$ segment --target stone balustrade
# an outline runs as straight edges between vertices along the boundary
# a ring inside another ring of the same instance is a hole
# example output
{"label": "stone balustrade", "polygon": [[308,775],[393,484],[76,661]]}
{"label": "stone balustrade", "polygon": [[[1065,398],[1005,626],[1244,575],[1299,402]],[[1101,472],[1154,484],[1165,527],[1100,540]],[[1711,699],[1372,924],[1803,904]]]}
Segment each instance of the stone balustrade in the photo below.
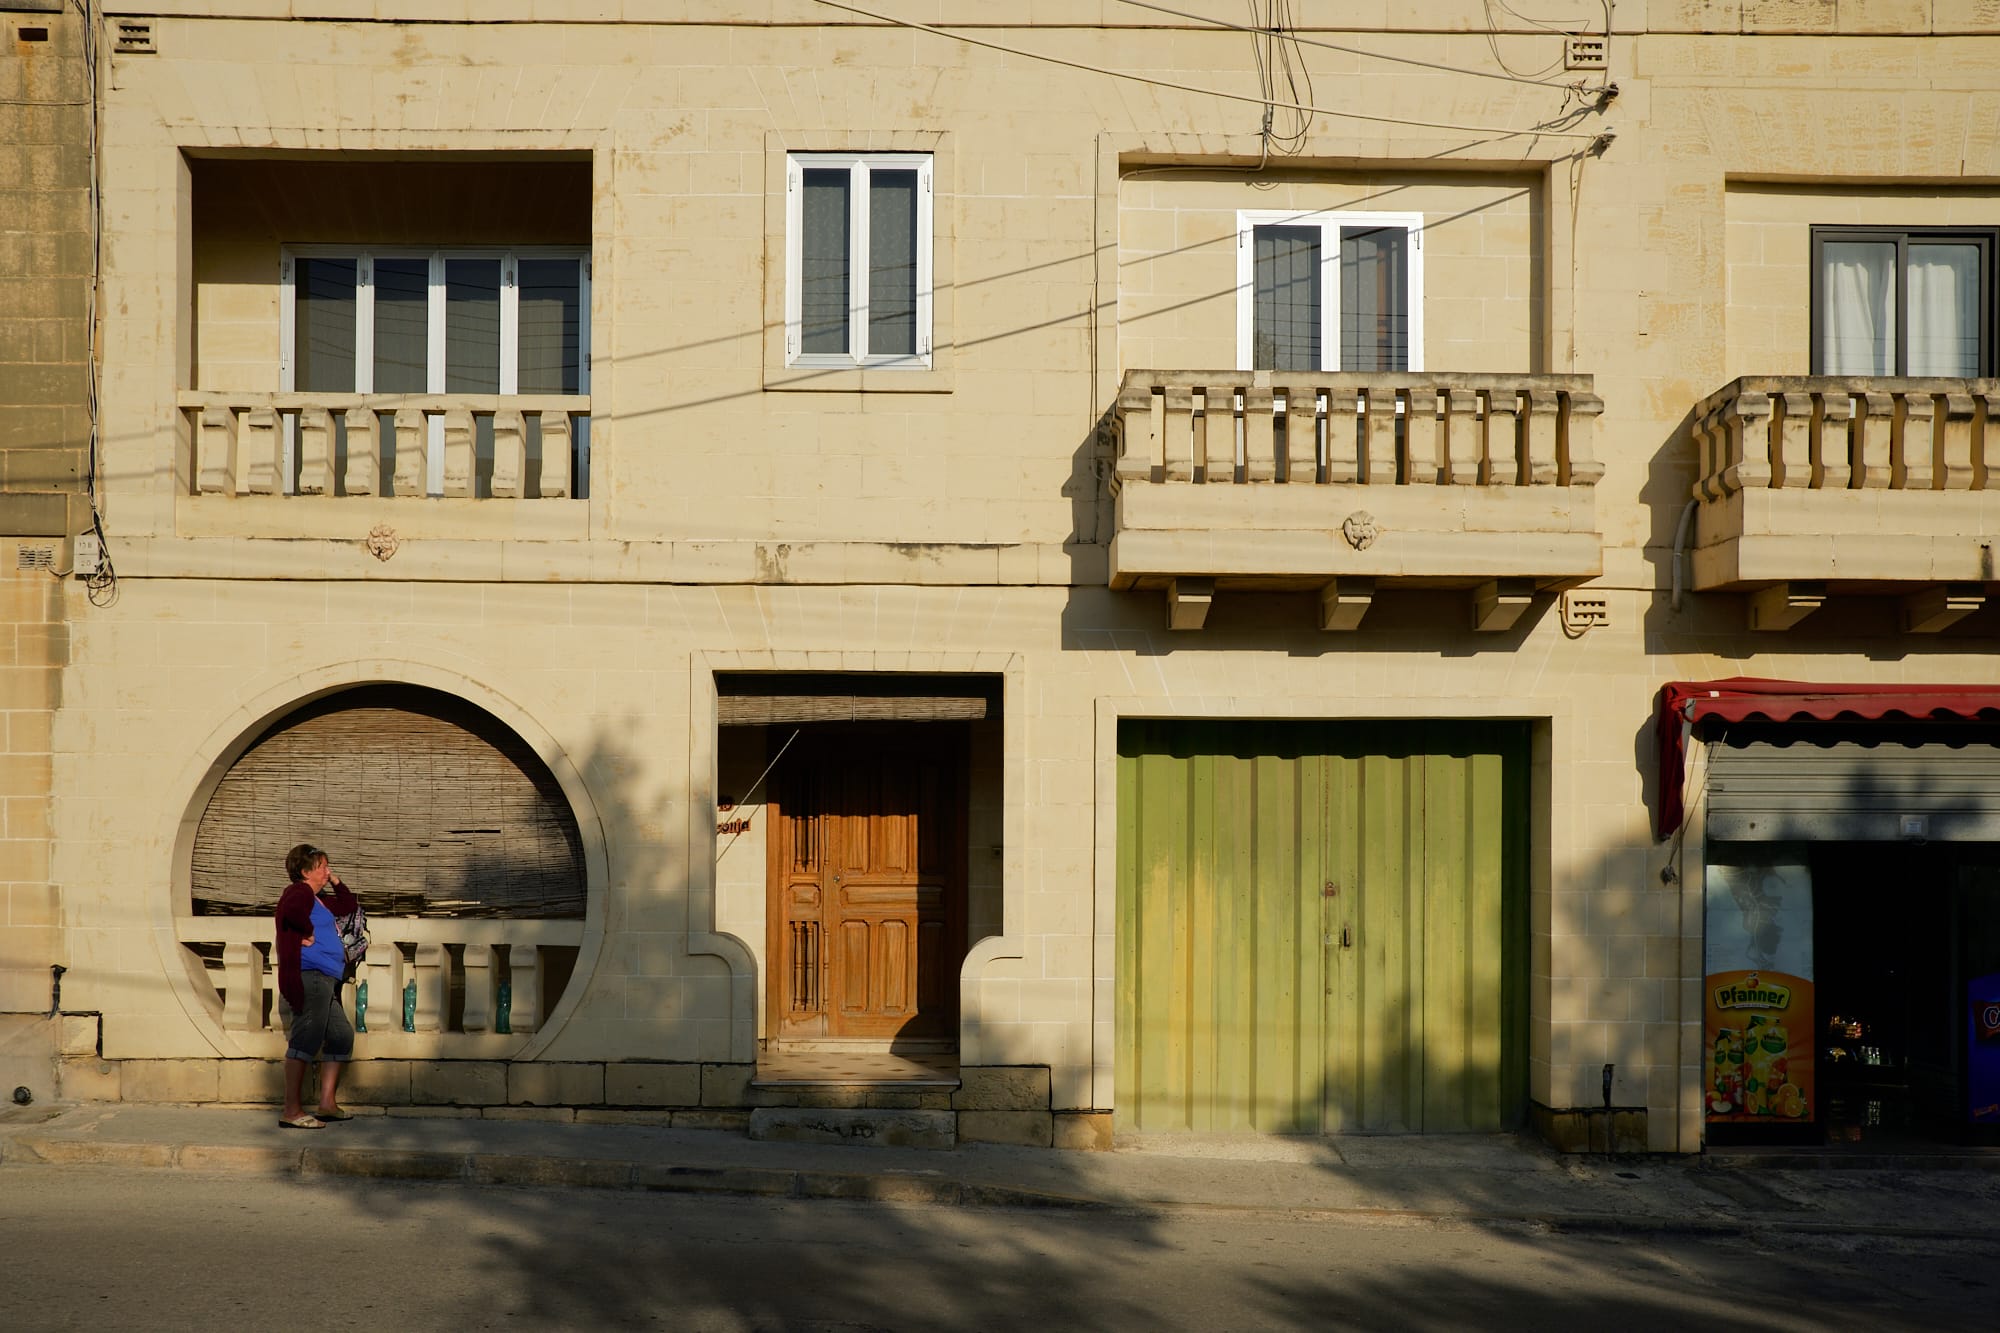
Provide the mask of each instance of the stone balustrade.
{"label": "stone balustrade", "polygon": [[[578,920],[371,918],[369,953],[343,998],[354,1017],[362,986],[366,985],[365,1040],[376,1055],[428,1053],[536,1032],[545,1019],[544,998],[553,1003],[545,975],[551,951],[562,951],[564,973],[583,937],[583,923]],[[282,1040],[272,922],[268,917],[182,916],[176,920],[176,936],[186,946],[220,947],[220,971],[208,962],[206,975],[215,986],[216,1017],[231,1035],[271,1034]]]}
{"label": "stone balustrade", "polygon": [[1594,486],[1604,470],[1591,451],[1592,425],[1603,407],[1585,376],[1366,373],[1130,371],[1123,381],[1118,402],[1118,480],[1209,483],[1323,485]]}
{"label": "stone balustrade", "polygon": [[1702,401],[1695,410],[1694,432],[1700,463],[1694,498],[1710,502],[1747,489],[1946,491],[2000,488],[2000,380],[1815,377],[1741,377]]}
{"label": "stone balustrade", "polygon": [[1601,573],[1602,539],[1595,525],[1594,495],[1603,470],[1590,445],[1602,404],[1587,376],[1420,373],[1344,374],[1220,371],[1131,371],[1117,400],[1111,587],[1164,589],[1171,628],[1200,629],[1216,592],[1317,591],[1322,629],[1355,629],[1381,587],[1470,590],[1474,628],[1505,630],[1542,594],[1572,587]]}
{"label": "stone balustrade", "polygon": [[1993,550],[2000,527],[2000,379],[1817,377],[1740,377],[1698,403],[1692,417],[1698,457],[1691,566],[1694,590],[1749,592],[1749,623],[1756,629],[1790,629],[1835,595],[1894,596],[1901,600],[1900,623],[1905,632],[1937,632],[1980,609],[2000,582]]}
{"label": "stone balustrade", "polygon": [[[485,490],[493,498],[570,499],[581,489],[573,475],[577,423],[591,413],[588,395],[253,393],[182,391],[177,403],[187,423],[183,490],[196,495],[394,496],[420,499],[429,492],[431,450],[442,450],[442,496],[471,497],[480,492],[475,474],[478,437],[483,423],[490,423],[493,462]],[[530,476],[530,425],[538,429],[539,459]],[[392,475],[384,477],[385,442],[393,462]]]}

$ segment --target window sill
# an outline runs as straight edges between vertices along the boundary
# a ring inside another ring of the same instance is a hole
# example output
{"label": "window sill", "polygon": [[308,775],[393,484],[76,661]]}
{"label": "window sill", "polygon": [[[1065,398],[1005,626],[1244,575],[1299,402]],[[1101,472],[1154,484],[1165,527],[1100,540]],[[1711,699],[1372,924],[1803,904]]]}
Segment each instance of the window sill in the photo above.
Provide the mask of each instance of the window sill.
{"label": "window sill", "polygon": [[790,366],[766,364],[763,385],[767,391],[872,392],[915,393],[951,393],[955,387],[953,371],[935,365],[929,369],[895,366],[871,367]]}

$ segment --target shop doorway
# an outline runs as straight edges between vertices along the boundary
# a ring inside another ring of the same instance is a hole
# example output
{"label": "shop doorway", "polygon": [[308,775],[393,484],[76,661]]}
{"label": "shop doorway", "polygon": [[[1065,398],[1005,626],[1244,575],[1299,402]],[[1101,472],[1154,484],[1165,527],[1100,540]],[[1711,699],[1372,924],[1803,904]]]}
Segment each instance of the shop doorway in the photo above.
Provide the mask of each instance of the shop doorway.
{"label": "shop doorway", "polygon": [[1965,1143],[2000,1142],[2000,844],[1857,842],[1711,844],[1708,869],[1708,1142],[1713,1145],[1770,1144],[1879,1151],[1927,1151]]}
{"label": "shop doorway", "polygon": [[1816,844],[1811,851],[1814,958],[1814,1065],[1818,1083],[1816,1140],[1829,1146],[1881,1151],[2000,1140],[2000,1089],[1992,1085],[2000,1066],[2000,1032],[1981,1033],[1980,1014],[2000,996],[2000,846],[1961,843],[1903,844],[1873,842]]}

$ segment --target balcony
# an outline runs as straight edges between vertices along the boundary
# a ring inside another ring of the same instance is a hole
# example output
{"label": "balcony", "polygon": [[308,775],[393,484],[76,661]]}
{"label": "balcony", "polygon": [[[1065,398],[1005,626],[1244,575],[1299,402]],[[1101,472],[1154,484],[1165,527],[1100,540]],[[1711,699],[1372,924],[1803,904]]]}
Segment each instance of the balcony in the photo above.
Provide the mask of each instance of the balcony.
{"label": "balcony", "polygon": [[[586,506],[571,503],[587,490],[589,395],[390,394],[188,391],[177,396],[183,431],[179,485],[182,535],[347,536],[373,522],[434,536],[574,537],[581,534]],[[494,527],[496,502],[512,502],[507,523]]]}
{"label": "balcony", "polygon": [[[370,918],[370,950],[345,998],[352,1013],[361,983],[367,984],[366,1031],[357,1035],[357,1054],[382,1058],[505,1059],[537,1031],[567,984],[584,931],[581,920]],[[284,1031],[279,1015],[272,921],[268,916],[179,916],[175,933],[210,986],[202,987],[212,1016],[246,1055],[274,1057],[284,1052]]]}
{"label": "balcony", "polygon": [[2000,380],[1745,376],[1727,385],[1696,407],[1694,430],[1700,456],[1691,586],[1700,591],[1746,591],[1752,629],[1788,629],[1835,594],[1889,595],[1898,598],[1905,632],[1937,632],[1979,608],[1996,585],[1993,549],[2000,514]]}
{"label": "balcony", "polygon": [[1587,376],[1132,370],[1123,380],[1117,406],[1116,510],[1110,586],[1164,590],[1173,629],[1200,629],[1214,595],[1228,590],[1316,590],[1321,629],[1355,629],[1382,587],[1465,589],[1473,628],[1494,631],[1510,628],[1537,594],[1569,588],[1602,572],[1593,490],[1603,471],[1591,450],[1591,431],[1602,406]]}

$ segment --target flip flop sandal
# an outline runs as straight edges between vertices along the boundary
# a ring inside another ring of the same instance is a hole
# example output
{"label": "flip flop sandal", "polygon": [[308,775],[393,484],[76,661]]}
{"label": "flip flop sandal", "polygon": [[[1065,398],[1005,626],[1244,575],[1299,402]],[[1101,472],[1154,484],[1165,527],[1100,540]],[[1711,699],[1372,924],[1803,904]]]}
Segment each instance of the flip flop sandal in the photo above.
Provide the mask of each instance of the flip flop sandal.
{"label": "flip flop sandal", "polygon": [[314,1114],[322,1121],[329,1122],[350,1120],[354,1118],[352,1113],[343,1108],[337,1106],[331,1109],[319,1109]]}
{"label": "flip flop sandal", "polygon": [[279,1127],[290,1129],[319,1129],[324,1127],[323,1121],[311,1114],[304,1114],[294,1119],[280,1119],[278,1123]]}

